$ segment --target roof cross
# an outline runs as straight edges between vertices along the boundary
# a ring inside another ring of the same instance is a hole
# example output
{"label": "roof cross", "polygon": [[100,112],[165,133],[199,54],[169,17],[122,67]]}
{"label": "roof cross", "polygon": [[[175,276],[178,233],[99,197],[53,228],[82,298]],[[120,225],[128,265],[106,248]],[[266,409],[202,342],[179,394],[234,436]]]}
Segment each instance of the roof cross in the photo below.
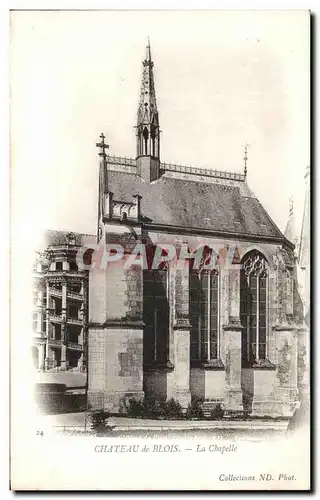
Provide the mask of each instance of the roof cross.
{"label": "roof cross", "polygon": [[101,142],[97,143],[96,142],[96,147],[99,147],[100,149],[99,155],[106,156],[105,150],[108,149],[109,149],[109,145],[105,143],[105,136],[102,132],[100,136]]}

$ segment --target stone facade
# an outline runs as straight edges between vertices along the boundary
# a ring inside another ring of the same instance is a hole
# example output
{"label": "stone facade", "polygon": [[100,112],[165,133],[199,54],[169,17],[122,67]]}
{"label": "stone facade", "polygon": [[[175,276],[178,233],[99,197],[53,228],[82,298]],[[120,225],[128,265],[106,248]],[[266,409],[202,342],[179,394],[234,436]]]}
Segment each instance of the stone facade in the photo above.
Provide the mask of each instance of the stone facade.
{"label": "stone facade", "polygon": [[[107,155],[103,134],[99,146],[100,168],[98,223],[98,244],[103,248],[113,246],[124,249],[123,255],[102,269],[98,265],[89,272],[89,322],[88,399],[91,407],[102,407],[117,412],[128,398],[150,396],[160,400],[176,399],[185,409],[193,397],[202,400],[204,407],[220,402],[227,414],[247,413],[258,416],[291,416],[299,403],[299,391],[307,391],[306,364],[308,331],[303,321],[303,311],[298,291],[294,245],[279,231],[247,185],[246,168],[244,174],[178,166],[160,162],[159,118],[157,108],[150,45],[143,63],[142,84],[137,123],[137,158],[131,159]],[[194,276],[191,265],[179,265],[177,258],[168,258],[172,249],[212,248],[217,254],[217,265],[214,272],[207,272],[204,260]],[[159,272],[151,269],[143,248],[156,249],[160,246],[165,263]],[[129,267],[132,252],[142,258]]]}
{"label": "stone facade", "polygon": [[[168,358],[165,364],[143,366],[143,293],[140,270],[128,277],[120,264],[95,278],[93,271],[90,276],[90,287],[96,288],[96,280],[103,280],[97,296],[106,298],[105,302],[90,300],[89,322],[100,322],[99,328],[90,326],[89,341],[89,401],[96,407],[96,398],[103,398],[103,406],[118,412],[121,398],[142,397],[144,393],[161,400],[175,398],[185,408],[193,396],[205,402],[220,402],[227,412],[247,411],[251,414],[263,416],[291,415],[298,404],[299,381],[304,377],[303,365],[305,330],[298,326],[298,320],[291,308],[294,276],[290,267],[286,267],[283,257],[283,246],[268,243],[198,237],[185,235],[185,242],[192,248],[198,243],[226,248],[237,245],[241,261],[248,252],[256,249],[267,257],[269,268],[267,355],[264,363],[246,367],[242,367],[241,341],[243,326],[240,322],[240,300],[239,265],[221,266],[221,299],[219,329],[219,351],[216,363],[194,363],[190,357],[189,272],[187,268],[180,270],[173,264],[169,266],[169,282],[168,299],[170,304],[169,341]],[[180,234],[148,232],[148,240],[154,243],[179,242]],[[299,331],[302,338],[299,359],[298,355],[298,345]],[[117,233],[119,243],[126,236],[125,226],[123,235]],[[106,234],[111,233],[113,226],[105,225]]]}
{"label": "stone facade", "polygon": [[[143,65],[142,83],[137,122],[137,157],[133,159],[107,155],[104,134],[98,144],[100,164],[99,176],[98,229],[94,246],[83,238],[77,248],[87,245],[93,252],[88,275],[88,299],[87,318],[83,315],[83,326],[88,323],[87,350],[83,351],[88,365],[88,405],[92,408],[105,408],[113,412],[121,412],[126,401],[131,398],[140,400],[147,396],[164,401],[173,398],[186,408],[192,399],[199,399],[207,410],[219,403],[227,415],[249,414],[257,416],[291,416],[302,398],[308,395],[308,330],[299,291],[297,257],[292,239],[282,234],[253,194],[248,184],[246,168],[244,174],[172,165],[160,161],[160,133],[150,46],[148,45]],[[70,270],[66,267],[61,271],[65,280]],[[194,265],[200,248],[201,260]],[[54,252],[67,251],[57,245]],[[153,266],[157,256],[159,265]]]}

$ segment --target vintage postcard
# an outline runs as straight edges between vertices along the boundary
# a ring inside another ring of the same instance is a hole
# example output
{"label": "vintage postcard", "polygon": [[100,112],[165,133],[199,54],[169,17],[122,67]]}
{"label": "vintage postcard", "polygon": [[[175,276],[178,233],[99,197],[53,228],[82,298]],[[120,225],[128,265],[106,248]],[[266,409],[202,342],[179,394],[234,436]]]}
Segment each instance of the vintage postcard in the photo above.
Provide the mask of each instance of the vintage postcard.
{"label": "vintage postcard", "polygon": [[310,490],[310,298],[310,13],[306,11],[110,11],[17,11],[11,11],[10,71],[11,181],[11,484],[12,490],[213,490]]}

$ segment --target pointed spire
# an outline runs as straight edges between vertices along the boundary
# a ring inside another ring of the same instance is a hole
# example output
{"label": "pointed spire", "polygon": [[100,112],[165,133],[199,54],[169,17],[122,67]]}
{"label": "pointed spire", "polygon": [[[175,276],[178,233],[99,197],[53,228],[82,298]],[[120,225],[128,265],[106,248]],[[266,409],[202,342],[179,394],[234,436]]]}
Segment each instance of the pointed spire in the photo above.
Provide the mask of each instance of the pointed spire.
{"label": "pointed spire", "polygon": [[155,91],[153,69],[153,62],[151,57],[151,53],[150,40],[148,39],[145,58],[143,62],[143,66],[142,81],[140,95],[140,99],[138,109],[138,121],[137,125],[148,125],[153,124],[157,127],[159,125],[158,120],[158,115]]}
{"label": "pointed spire", "polygon": [[147,37],[147,43],[148,41],[146,48],[146,54],[145,61],[150,62],[152,62],[151,53],[150,39],[151,38]]}
{"label": "pointed spire", "polygon": [[292,195],[289,200],[289,217],[293,215],[294,206],[293,201]]}
{"label": "pointed spire", "polygon": [[153,67],[154,64],[151,57],[151,53],[150,40],[148,39],[145,58],[142,64],[142,80],[139,104],[138,106],[136,134],[137,132],[137,161],[137,171],[146,182],[151,182],[159,178],[160,174],[160,139],[159,118],[156,99],[154,80]]}
{"label": "pointed spire", "polygon": [[289,202],[289,216],[287,224],[284,232],[284,236],[291,242],[295,245],[295,253],[297,256],[298,250],[298,241],[299,241],[297,228],[295,215],[294,214],[293,203],[293,199],[294,198],[290,197]]}
{"label": "pointed spire", "polygon": [[303,268],[309,267],[309,263],[310,255],[309,256],[310,248],[310,178],[310,166],[307,165],[305,175],[305,196],[303,218],[301,230],[299,250],[299,265]]}
{"label": "pointed spire", "polygon": [[309,324],[307,318],[310,312],[310,178],[310,167],[307,165],[305,175],[305,197],[303,217],[300,239],[298,262],[299,266],[298,267],[299,292],[302,300],[305,321]]}

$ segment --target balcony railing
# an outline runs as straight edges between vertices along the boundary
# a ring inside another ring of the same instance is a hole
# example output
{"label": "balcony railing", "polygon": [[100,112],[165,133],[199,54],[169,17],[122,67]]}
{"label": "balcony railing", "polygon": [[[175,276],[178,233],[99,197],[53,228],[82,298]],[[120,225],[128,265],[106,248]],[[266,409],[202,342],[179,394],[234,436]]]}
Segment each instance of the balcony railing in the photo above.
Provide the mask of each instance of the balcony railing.
{"label": "balcony railing", "polygon": [[82,344],[80,344],[72,342],[67,342],[67,348],[78,351],[82,351],[83,347]]}
{"label": "balcony railing", "polygon": [[71,277],[79,278],[79,277],[83,278],[88,276],[88,271],[84,270],[73,271],[67,270],[54,270],[50,271],[47,271],[46,276],[47,278],[60,276],[63,277]]}
{"label": "balcony railing", "polygon": [[[67,324],[68,323],[82,326],[83,322],[83,319],[81,318],[77,318],[68,316],[66,319]],[[49,314],[49,319],[51,322],[58,323],[62,323],[63,321],[63,316],[58,314],[51,314],[53,313]]]}
{"label": "balcony railing", "polygon": [[52,347],[61,347],[62,345],[62,340],[53,339],[49,339],[49,346]]}
{"label": "balcony railing", "polygon": [[53,322],[60,323],[62,323],[62,315],[53,314],[49,314],[49,320]]}
{"label": "balcony railing", "polygon": [[[67,291],[67,298],[77,300],[83,301],[83,295],[80,293],[75,292],[71,291]],[[60,290],[50,287],[49,290],[50,295],[52,296],[61,297],[62,299],[62,290]]]}
{"label": "balcony railing", "polygon": [[81,293],[71,292],[68,291],[67,294],[67,298],[78,300],[83,300],[83,295]]}
{"label": "balcony railing", "polygon": [[83,320],[78,318],[67,317],[67,323],[78,325],[82,326],[83,322]]}

